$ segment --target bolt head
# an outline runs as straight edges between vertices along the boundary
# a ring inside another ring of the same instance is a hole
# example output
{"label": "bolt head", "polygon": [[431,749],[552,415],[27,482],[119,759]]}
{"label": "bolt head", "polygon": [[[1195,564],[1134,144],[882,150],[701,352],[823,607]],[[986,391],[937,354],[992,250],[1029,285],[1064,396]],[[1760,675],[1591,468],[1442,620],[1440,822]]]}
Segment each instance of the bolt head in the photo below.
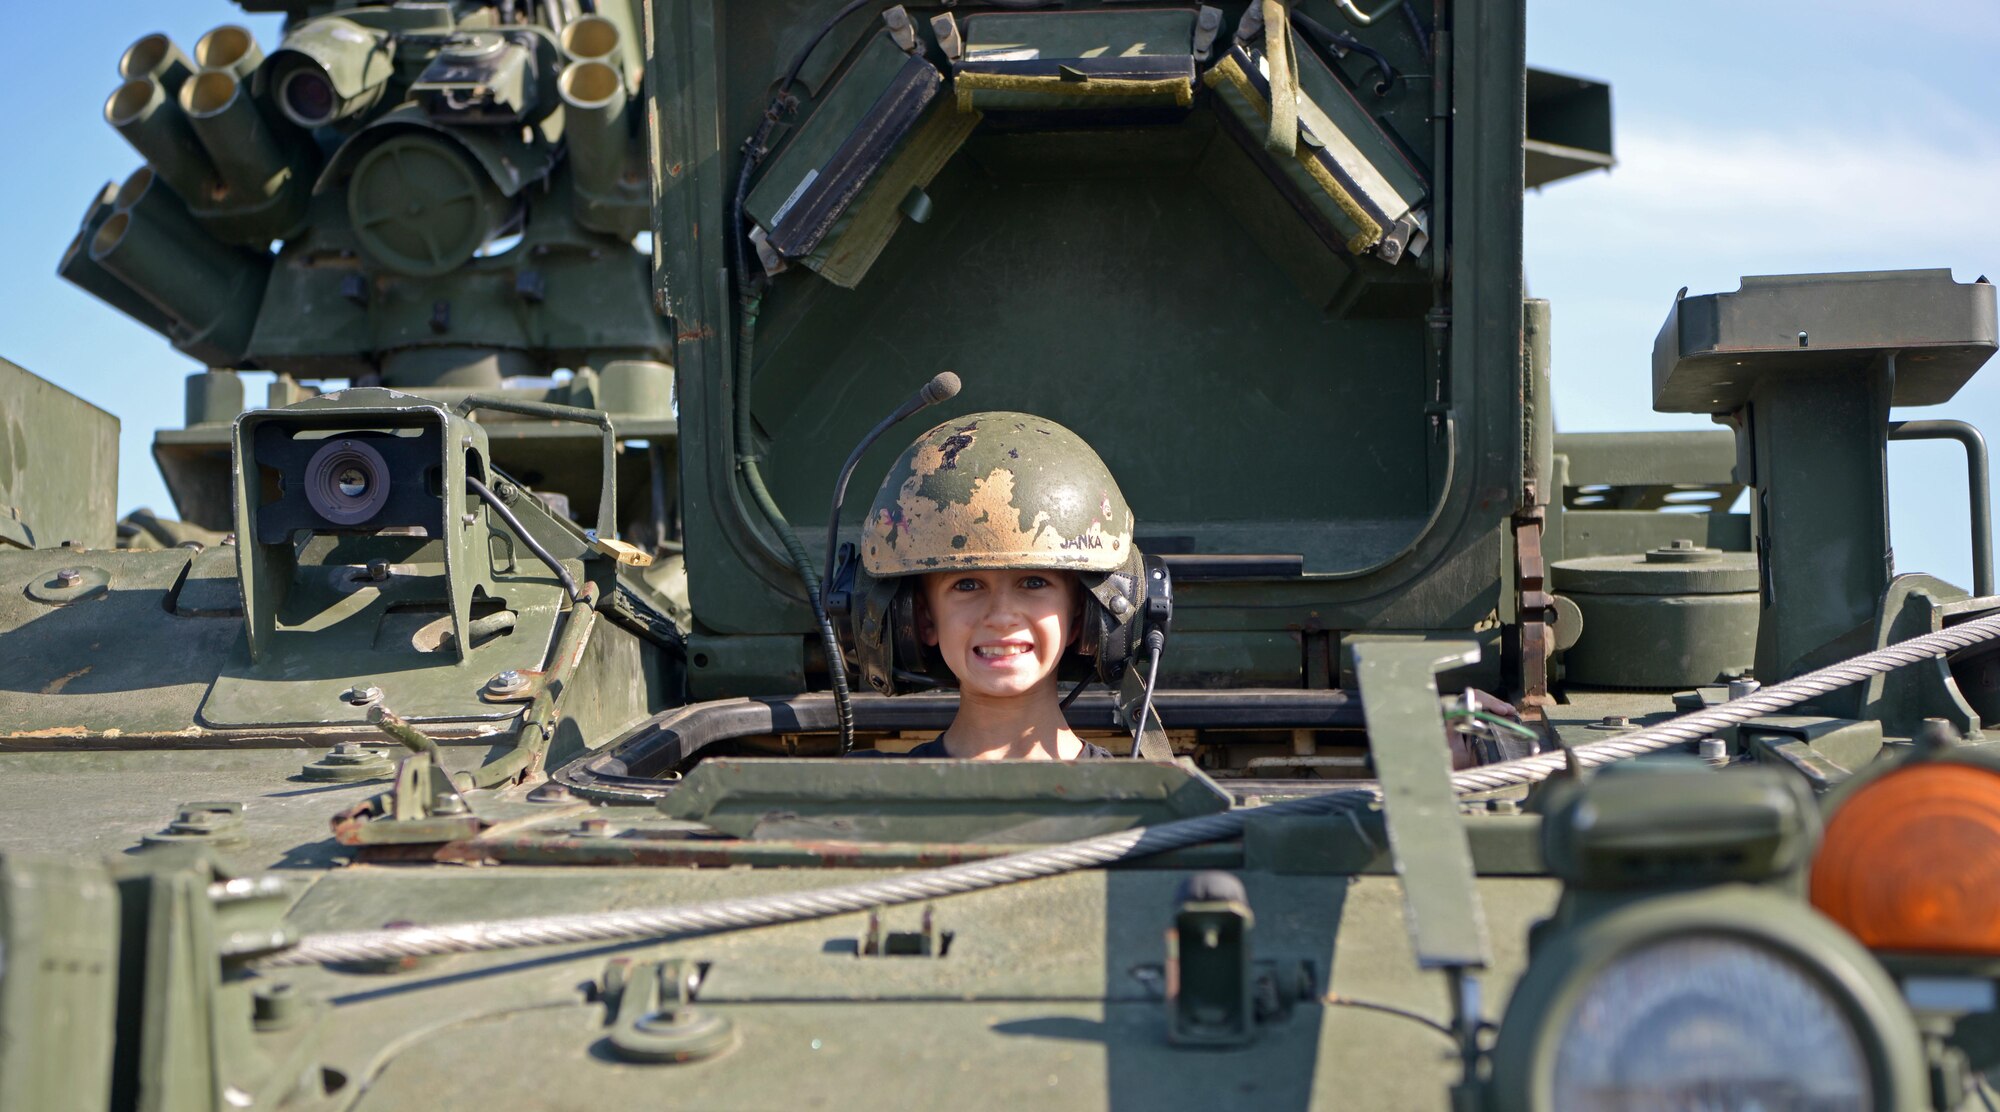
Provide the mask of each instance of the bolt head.
{"label": "bolt head", "polygon": [[369,561],[367,568],[368,578],[375,581],[383,581],[389,579],[391,564],[386,560],[377,559]]}
{"label": "bolt head", "polygon": [[359,755],[363,750],[363,746],[357,742],[348,741],[336,743],[332,749],[332,753],[336,755],[348,756]]}
{"label": "bolt head", "polygon": [[54,581],[56,586],[66,588],[74,587],[80,584],[82,580],[81,572],[72,568],[59,569],[55,574]]}
{"label": "bolt head", "polygon": [[520,691],[528,687],[528,680],[518,669],[507,669],[496,674],[488,680],[487,688],[494,693],[511,693]]}
{"label": "bolt head", "polygon": [[381,699],[382,693],[379,687],[372,685],[356,685],[343,694],[343,700],[354,706],[364,706],[376,703]]}
{"label": "bolt head", "polygon": [[1602,725],[1609,727],[1626,727],[1631,724],[1629,716],[1613,714],[1605,716],[1602,720]]}

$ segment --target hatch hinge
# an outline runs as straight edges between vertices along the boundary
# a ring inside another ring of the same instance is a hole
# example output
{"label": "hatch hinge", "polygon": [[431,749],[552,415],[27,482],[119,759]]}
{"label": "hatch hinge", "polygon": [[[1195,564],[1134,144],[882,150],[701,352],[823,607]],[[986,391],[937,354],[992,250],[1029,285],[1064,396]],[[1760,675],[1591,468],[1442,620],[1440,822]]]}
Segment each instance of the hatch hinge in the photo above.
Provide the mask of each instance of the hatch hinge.
{"label": "hatch hinge", "polygon": [[1514,515],[1515,562],[1518,598],[1517,639],[1518,689],[1513,700],[1525,719],[1539,723],[1545,716],[1544,709],[1549,700],[1548,663],[1554,648],[1553,627],[1555,613],[1554,596],[1548,589],[1547,570],[1542,543],[1547,513],[1531,483],[1526,493],[1529,507]]}

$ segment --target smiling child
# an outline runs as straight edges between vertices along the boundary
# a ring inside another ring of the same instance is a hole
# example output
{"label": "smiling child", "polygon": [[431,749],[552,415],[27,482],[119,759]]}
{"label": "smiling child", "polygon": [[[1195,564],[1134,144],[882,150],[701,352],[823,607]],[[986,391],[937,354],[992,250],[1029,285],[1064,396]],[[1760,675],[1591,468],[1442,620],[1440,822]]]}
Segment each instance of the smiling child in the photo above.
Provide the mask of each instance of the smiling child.
{"label": "smiling child", "polygon": [[1110,618],[1092,594],[1111,576],[1131,574],[1133,516],[1105,465],[1079,436],[1059,424],[1027,414],[990,411],[946,422],[920,436],[890,470],[863,526],[862,567],[878,581],[901,580],[916,638],[929,656],[922,669],[955,676],[960,699],[955,718],[940,737],[908,752],[908,756],[986,759],[1069,759],[1110,756],[1106,750],[1083,741],[1067,726],[1060,703],[1058,671],[1071,654],[1083,655],[1092,669],[1099,666],[1091,650],[1123,632],[1131,614]]}

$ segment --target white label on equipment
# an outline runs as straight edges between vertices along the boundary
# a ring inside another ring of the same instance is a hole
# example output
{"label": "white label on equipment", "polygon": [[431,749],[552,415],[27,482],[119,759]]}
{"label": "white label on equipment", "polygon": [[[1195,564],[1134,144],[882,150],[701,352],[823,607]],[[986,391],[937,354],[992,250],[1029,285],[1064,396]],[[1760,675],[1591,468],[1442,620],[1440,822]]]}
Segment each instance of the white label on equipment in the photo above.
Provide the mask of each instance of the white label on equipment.
{"label": "white label on equipment", "polygon": [[973,47],[966,53],[967,62],[1001,62],[1038,60],[1040,56],[1039,48],[1021,47],[1011,45],[988,47]]}
{"label": "white label on equipment", "polygon": [[807,172],[783,204],[773,216],[771,222],[774,228],[781,223],[789,212],[799,201],[808,189],[817,180],[818,170],[814,169]]}

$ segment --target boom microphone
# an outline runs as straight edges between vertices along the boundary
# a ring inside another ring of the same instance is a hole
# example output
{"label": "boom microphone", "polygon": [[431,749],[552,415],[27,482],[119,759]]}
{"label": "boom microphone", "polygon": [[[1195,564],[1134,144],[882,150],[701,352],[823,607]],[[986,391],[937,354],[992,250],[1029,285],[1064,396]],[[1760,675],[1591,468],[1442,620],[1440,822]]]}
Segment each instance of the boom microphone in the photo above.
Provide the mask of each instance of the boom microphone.
{"label": "boom microphone", "polygon": [[889,429],[924,408],[951,399],[961,390],[960,377],[950,371],[943,371],[934,376],[909,398],[868,432],[848,456],[838,475],[833,497],[832,508],[827,527],[824,582],[830,584],[833,580],[838,525],[849,481],[864,452]]}

